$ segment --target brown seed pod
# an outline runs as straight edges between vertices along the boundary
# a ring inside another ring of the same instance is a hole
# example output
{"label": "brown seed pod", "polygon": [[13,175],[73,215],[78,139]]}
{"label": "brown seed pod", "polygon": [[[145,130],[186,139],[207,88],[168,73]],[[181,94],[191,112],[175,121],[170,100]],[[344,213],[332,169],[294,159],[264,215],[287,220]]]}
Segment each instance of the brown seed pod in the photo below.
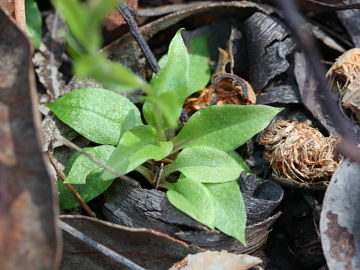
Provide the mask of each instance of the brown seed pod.
{"label": "brown seed pod", "polygon": [[245,80],[241,78],[236,75],[228,73],[220,73],[213,76],[212,80],[212,84],[209,88],[205,88],[201,90],[199,96],[186,99],[184,110],[189,111],[194,111],[199,110],[207,106],[214,105],[232,104],[239,105],[251,105],[256,103],[256,96],[250,84]]}
{"label": "brown seed pod", "polygon": [[329,70],[325,76],[330,77],[330,83],[332,88],[340,93],[341,101],[343,107],[351,109],[354,113],[357,119],[360,121],[360,48],[354,48],[349,50],[340,56]]}
{"label": "brown seed pod", "polygon": [[265,159],[269,162],[272,168],[274,178],[279,181],[285,184],[297,187],[317,189],[325,189],[329,180],[341,161],[341,159],[336,155],[335,148],[339,138],[333,136],[325,137],[317,130],[305,124],[294,121],[291,122],[283,120],[278,120],[263,132],[258,144],[264,145],[267,151],[264,155]]}

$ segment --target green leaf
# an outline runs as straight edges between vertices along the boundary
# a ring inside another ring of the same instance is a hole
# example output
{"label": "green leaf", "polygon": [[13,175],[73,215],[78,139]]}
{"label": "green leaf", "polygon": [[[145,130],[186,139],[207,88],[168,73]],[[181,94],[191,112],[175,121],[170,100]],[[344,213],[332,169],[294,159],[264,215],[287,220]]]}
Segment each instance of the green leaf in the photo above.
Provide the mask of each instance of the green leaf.
{"label": "green leaf", "polygon": [[246,172],[250,173],[252,172],[245,160],[236,152],[234,151],[232,151],[228,153]]}
{"label": "green leaf", "polygon": [[179,171],[192,180],[204,183],[215,183],[231,181],[239,177],[240,173],[244,170],[230,155],[220,150],[204,146],[195,146],[187,148],[180,152],[180,153],[174,162],[164,167],[164,174],[166,175],[175,171]]}
{"label": "green leaf", "polygon": [[[168,112],[163,114],[164,120],[164,128],[171,127],[173,128],[177,126],[177,121],[180,115],[183,103],[187,95],[189,72],[189,56],[181,35],[182,28],[176,34],[170,44],[166,64],[159,73],[155,74],[150,83],[152,87],[157,94],[157,99],[151,101],[151,102],[155,102],[162,108],[162,112]],[[145,104],[149,102],[149,100],[145,102],[143,109],[144,116],[146,120],[150,125],[155,126],[154,118],[159,117],[158,112],[154,112],[151,106]],[[168,92],[173,92],[170,94],[164,94]],[[169,105],[169,99],[173,99],[172,100]]]}
{"label": "green leaf", "polygon": [[[155,160],[159,160],[169,155],[172,150],[172,142],[160,142],[156,141],[156,132],[152,127],[143,125],[142,126],[138,126],[124,133],[118,145],[107,163],[110,166],[120,173],[125,174],[133,170],[148,160],[152,159]],[[102,177],[105,181],[114,177],[109,171],[104,171]]]}
{"label": "green leaf", "polygon": [[209,38],[205,35],[197,37],[190,40],[190,45],[191,51],[189,60],[190,64],[189,77],[189,81],[187,93],[186,95],[189,96],[195,92],[205,87],[208,83],[210,79],[211,75],[211,71],[209,62],[208,39]]}
{"label": "green leaf", "polygon": [[[186,92],[186,97],[203,88],[207,85],[210,79],[211,75],[211,70],[209,62],[208,39],[207,35],[203,35],[191,39],[190,42],[189,67],[189,77],[188,88]],[[166,54],[161,57],[159,61],[159,67],[164,68],[168,60],[168,55]]]}
{"label": "green leaf", "polygon": [[80,55],[74,64],[74,71],[77,76],[81,77],[90,76],[99,82],[104,86],[110,89],[121,92],[126,91],[131,91],[136,89],[140,89],[146,87],[150,87],[145,81],[128,69],[121,65],[121,64],[109,61],[102,55],[88,56]]}
{"label": "green leaf", "polygon": [[[86,184],[77,184],[73,185],[80,195],[85,202],[87,202],[96,197],[103,192],[111,185],[112,181],[102,181],[100,176],[103,170],[102,168],[95,169],[88,171],[79,172],[79,179],[86,177]],[[57,185],[59,193],[59,203],[61,209],[66,209],[75,207],[79,206],[78,202],[76,201],[71,193],[63,182],[61,180],[57,181]],[[101,161],[106,162],[114,149],[114,146],[100,146],[92,148],[84,148],[85,151],[94,156]],[[78,162],[78,159],[86,158],[90,162],[93,164],[89,159],[85,157],[79,153],[75,153],[69,160],[66,167],[64,171],[65,175],[70,176],[70,173],[80,169],[78,166],[81,166],[82,162]],[[98,154],[101,152],[103,154]],[[98,167],[97,165],[93,167]],[[77,169],[74,167],[76,165]],[[85,160],[82,161],[86,162]]]}
{"label": "green leaf", "polygon": [[190,216],[196,220],[214,230],[215,213],[214,202],[209,190],[205,188],[203,184],[199,183],[188,178],[181,178],[177,183],[171,183],[167,184],[168,191],[167,192],[167,197],[171,204],[183,212]]}
{"label": "green leaf", "polygon": [[131,128],[142,124],[140,113],[134,104],[133,104],[126,98],[120,95],[104,89],[96,88],[85,88],[71,92],[56,100],[52,103],[47,105],[54,114],[63,122],[75,130],[83,136],[94,142],[101,144],[106,144],[117,145],[123,132]]}
{"label": "green leaf", "polygon": [[261,105],[219,105],[217,106],[209,106],[195,113],[189,120],[179,133],[173,140],[175,149],[180,149],[191,146],[207,146],[219,149],[226,152],[232,151],[239,147],[256,134],[266,127],[276,114],[284,109]]}
{"label": "green leaf", "polygon": [[[85,184],[87,176],[96,169],[100,166],[92,161],[87,157],[83,155],[78,155],[75,161],[71,165],[70,171],[67,176],[67,180],[63,183],[80,184]],[[97,159],[105,162],[109,159],[115,148],[115,147],[107,145],[103,145],[98,147],[88,148],[84,148],[85,151],[90,154]],[[114,176],[111,180],[115,178]]]}
{"label": "green leaf", "polygon": [[212,195],[215,202],[215,227],[224,233],[237,239],[245,245],[246,245],[245,233],[246,225],[246,211],[242,196],[237,181],[231,181],[231,182],[211,184],[204,184]]}
{"label": "green leaf", "polygon": [[26,0],[25,2],[26,22],[27,32],[32,41],[35,48],[39,49],[41,43],[42,29],[42,18],[37,4],[35,0]]}

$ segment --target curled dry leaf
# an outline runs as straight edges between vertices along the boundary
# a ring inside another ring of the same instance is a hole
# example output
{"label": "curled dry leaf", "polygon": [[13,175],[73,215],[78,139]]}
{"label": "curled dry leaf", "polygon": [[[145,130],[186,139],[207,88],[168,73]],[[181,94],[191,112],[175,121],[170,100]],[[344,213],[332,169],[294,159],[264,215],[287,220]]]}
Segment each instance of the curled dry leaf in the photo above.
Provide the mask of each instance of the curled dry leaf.
{"label": "curled dry leaf", "polygon": [[233,254],[226,251],[219,251],[221,252],[213,251],[209,251],[200,253],[193,255],[189,255],[179,262],[172,266],[169,270],[203,270],[212,269],[235,270],[246,270],[251,268],[261,263],[262,261],[260,258],[248,255],[242,254]]}
{"label": "curled dry leaf", "polygon": [[332,88],[340,93],[341,101],[343,107],[351,110],[355,115],[358,121],[360,119],[360,48],[354,48],[349,50],[340,56],[329,70],[326,75],[332,80],[330,81]]}
{"label": "curled dry leaf", "polygon": [[31,61],[31,53],[32,49],[28,39],[25,35],[5,13],[0,8],[0,28],[7,31],[0,31],[0,261],[2,270],[23,269],[57,269],[60,252],[59,244],[60,240],[55,220],[55,216],[57,212],[53,203],[53,187],[46,170],[42,154],[38,144],[39,115],[36,114],[36,92]]}
{"label": "curled dry leaf", "polygon": [[304,123],[293,121],[278,120],[267,129],[263,133],[259,141],[260,144],[265,146],[268,151],[264,154],[265,158],[271,165],[274,178],[288,184],[293,183],[294,180],[304,187],[308,184],[313,183],[328,181],[342,160],[335,154],[335,148],[339,138],[333,136],[325,137],[316,129],[310,127]]}
{"label": "curled dry leaf", "polygon": [[239,105],[252,105],[256,103],[256,96],[250,84],[245,80],[234,74],[226,73],[221,73],[213,76],[212,80],[212,84],[209,88],[205,88],[199,92],[199,97],[194,97],[188,98],[185,103],[185,111],[196,111],[201,109],[207,106],[214,105],[232,104]]}

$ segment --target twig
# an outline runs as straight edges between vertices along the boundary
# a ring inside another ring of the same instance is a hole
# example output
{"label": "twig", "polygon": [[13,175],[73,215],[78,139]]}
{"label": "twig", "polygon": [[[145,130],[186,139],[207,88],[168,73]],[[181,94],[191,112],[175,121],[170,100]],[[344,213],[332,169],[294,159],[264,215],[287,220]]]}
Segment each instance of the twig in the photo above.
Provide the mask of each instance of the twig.
{"label": "twig", "polygon": [[85,156],[95,163],[103,168],[116,176],[129,185],[137,187],[140,186],[139,182],[125,175],[123,175],[119,173],[115,170],[103,162],[97,159],[88,153],[83,150],[75,144],[60,135],[59,134],[56,138],[70,148],[76,151]]}
{"label": "twig", "polygon": [[130,32],[136,40],[144,54],[150,65],[154,73],[158,73],[160,70],[160,68],[156,60],[156,59],[148,45],[141,33],[133,16],[131,8],[125,3],[122,3],[117,5],[118,8],[123,17],[127,23]]}
{"label": "twig", "polygon": [[[81,197],[80,195],[72,184],[66,183],[65,184],[66,186],[72,194],[73,196],[78,202],[82,208],[86,211],[88,215],[92,217],[96,217],[96,215]],[[59,168],[56,160],[54,156],[53,149],[51,148],[50,147],[48,153],[49,159],[54,168],[56,172],[59,177],[63,182],[67,180],[67,178],[64,174],[62,170]]]}
{"label": "twig", "polygon": [[25,0],[14,0],[15,17],[18,27],[25,32],[26,30],[26,21],[25,4]]}
{"label": "twig", "polygon": [[351,130],[348,130],[344,121],[341,117],[340,110],[336,101],[328,86],[324,76],[325,72],[324,68],[320,65],[321,61],[320,54],[316,46],[314,41],[307,31],[305,31],[300,27],[304,24],[304,20],[300,14],[294,0],[277,0],[278,3],[283,12],[284,17],[287,21],[289,26],[297,40],[306,57],[308,62],[312,68],[315,77],[319,85],[319,89],[327,98],[327,105],[321,104],[322,109],[332,118],[338,130],[339,134],[342,138],[341,142],[339,144],[339,151],[343,153],[346,156],[356,161],[360,162],[360,153],[357,147],[356,137]]}
{"label": "twig", "polygon": [[161,162],[160,167],[156,176],[155,185],[155,190],[158,190],[161,178],[162,178],[163,170],[164,166],[164,162]]}
{"label": "twig", "polygon": [[98,251],[107,257],[120,264],[125,266],[129,269],[134,270],[145,270],[144,268],[135,263],[119,254],[94,240],[80,231],[66,223],[60,220],[58,220],[58,224],[60,228],[68,233],[74,237],[82,241],[82,242]]}

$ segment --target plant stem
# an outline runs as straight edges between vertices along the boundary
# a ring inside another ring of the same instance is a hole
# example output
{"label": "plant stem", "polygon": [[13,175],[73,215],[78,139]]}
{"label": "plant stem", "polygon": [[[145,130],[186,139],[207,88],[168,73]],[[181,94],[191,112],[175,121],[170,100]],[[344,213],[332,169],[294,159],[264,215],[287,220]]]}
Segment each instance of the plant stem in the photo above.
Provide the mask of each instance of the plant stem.
{"label": "plant stem", "polygon": [[117,5],[118,8],[123,17],[127,23],[130,32],[136,40],[144,54],[150,65],[154,73],[158,73],[160,70],[160,68],[156,60],[156,59],[148,45],[140,31],[134,18],[132,9],[125,3],[122,3]]}
{"label": "plant stem", "polygon": [[89,158],[92,161],[106,170],[115,175],[123,181],[128,184],[137,187],[141,185],[135,180],[125,175],[120,174],[115,170],[103,162],[97,159],[88,153],[83,150],[75,144],[60,135],[59,134],[56,138],[70,148]]}
{"label": "plant stem", "polygon": [[[88,215],[92,217],[96,217],[96,215],[81,197],[80,195],[72,184],[65,183],[66,186],[72,194],[75,199],[85,211]],[[67,178],[64,174],[62,170],[58,167],[58,165],[57,161],[54,156],[53,150],[51,147],[48,152],[49,160],[50,162],[53,166],[58,176],[63,182],[67,180]]]}

